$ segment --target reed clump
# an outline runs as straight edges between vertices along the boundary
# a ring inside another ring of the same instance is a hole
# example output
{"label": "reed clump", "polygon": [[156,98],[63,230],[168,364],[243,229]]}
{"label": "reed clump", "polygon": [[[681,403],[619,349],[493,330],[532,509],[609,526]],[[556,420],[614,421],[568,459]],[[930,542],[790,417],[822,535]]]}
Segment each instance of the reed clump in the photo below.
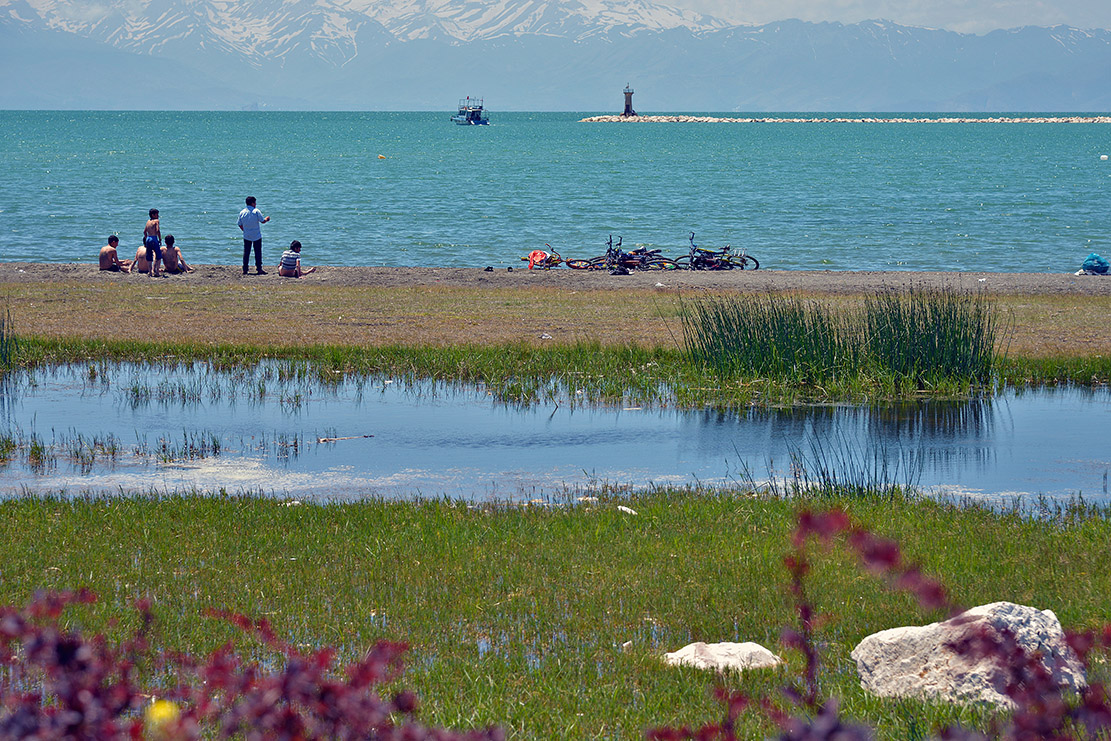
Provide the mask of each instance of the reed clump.
{"label": "reed clump", "polygon": [[685,302],[681,316],[687,356],[696,363],[711,370],[721,378],[762,377],[798,384],[856,384],[878,382],[900,389],[989,383],[992,379],[999,325],[997,308],[982,294],[945,289],[915,289],[881,293],[856,306],[840,307],[790,294],[745,294]]}
{"label": "reed clump", "polygon": [[14,333],[13,325],[11,315],[10,308],[6,308],[4,313],[0,318],[0,372],[7,370],[11,368],[15,357],[18,345],[18,341]]}
{"label": "reed clump", "polygon": [[920,383],[934,376],[964,380],[979,384],[987,383],[992,376],[999,326],[998,313],[994,305],[982,294],[952,290],[931,289],[884,293],[865,300],[856,341],[865,346],[868,360],[880,368]]}
{"label": "reed clump", "polygon": [[697,362],[710,367],[720,376],[753,375],[780,378],[828,380],[856,366],[858,348],[844,343],[849,333],[842,316],[834,314],[818,303],[790,295],[765,294],[718,297],[684,305],[686,309],[681,315],[685,341],[689,353]]}

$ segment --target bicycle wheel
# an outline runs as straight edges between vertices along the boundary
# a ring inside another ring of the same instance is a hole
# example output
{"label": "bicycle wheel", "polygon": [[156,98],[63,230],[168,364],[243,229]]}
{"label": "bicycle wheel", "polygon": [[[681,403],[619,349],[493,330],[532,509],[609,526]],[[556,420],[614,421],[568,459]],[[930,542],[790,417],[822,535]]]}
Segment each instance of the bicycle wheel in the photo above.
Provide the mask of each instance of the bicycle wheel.
{"label": "bicycle wheel", "polygon": [[568,259],[565,263],[569,269],[591,269],[593,260],[582,259]]}
{"label": "bicycle wheel", "polygon": [[729,258],[729,263],[734,266],[742,270],[759,270],[759,263],[757,259],[750,255],[731,255]]}
{"label": "bicycle wheel", "polygon": [[676,260],[662,257],[650,258],[643,266],[644,270],[674,270],[680,267]]}
{"label": "bicycle wheel", "polygon": [[689,270],[694,269],[692,263],[691,259],[689,255],[685,255],[674,259],[677,268]]}

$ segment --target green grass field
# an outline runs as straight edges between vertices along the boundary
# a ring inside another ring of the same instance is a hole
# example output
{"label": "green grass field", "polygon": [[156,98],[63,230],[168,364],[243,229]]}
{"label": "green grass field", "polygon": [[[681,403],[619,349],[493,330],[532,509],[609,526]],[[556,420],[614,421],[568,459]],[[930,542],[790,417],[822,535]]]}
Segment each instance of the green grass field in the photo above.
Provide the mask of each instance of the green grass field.
{"label": "green grass field", "polygon": [[[271,620],[280,635],[306,647],[334,645],[350,660],[381,638],[410,643],[405,683],[420,693],[426,723],[452,727],[502,725],[513,739],[637,739],[653,725],[702,723],[719,716],[711,692],[719,684],[777,698],[779,686],[800,676],[802,657],[786,652],[787,668],[723,676],[665,667],[659,657],[692,641],[755,641],[777,651],[780,630],[794,622],[784,558],[799,507],[839,505],[866,527],[901,542],[910,557],[951,587],[953,600],[968,607],[1003,599],[1055,611],[1067,628],[1091,628],[1111,620],[1106,564],[1111,560],[1111,523],[1105,511],[1085,507],[1021,514],[907,498],[858,487],[855,496],[759,497],[748,491],[659,491],[521,508],[440,501],[305,505],[212,493],[143,498],[16,498],[0,501],[0,604],[23,605],[37,590],[91,588],[101,600],[65,613],[68,624],[118,637],[135,628],[134,600],[152,600],[160,646],[203,654],[232,639],[249,652],[255,645],[224,622],[202,617],[208,607]],[[1100,334],[1080,351],[1063,354],[1046,337],[1072,338],[1073,312],[1053,334],[1050,320],[1071,298],[1012,304],[1021,350],[998,346],[989,374],[940,381],[914,370],[910,382],[887,371],[825,374],[726,369],[692,361],[674,335],[681,307],[660,311],[653,296],[568,297],[554,310],[576,328],[568,342],[519,341],[503,330],[524,323],[541,299],[514,293],[512,312],[489,303],[460,304],[458,291],[320,292],[331,334],[271,345],[272,326],[230,321],[232,289],[188,299],[206,304],[166,322],[158,341],[136,340],[123,321],[107,322],[88,306],[127,307],[136,290],[87,288],[62,293],[33,286],[0,325],[0,363],[32,369],[40,364],[79,363],[93,379],[119,361],[167,364],[200,360],[219,370],[240,371],[272,359],[275,373],[322,384],[348,373],[484,385],[503,401],[551,400],[717,407],[957,396],[1031,384],[1106,384],[1111,378],[1111,356]],[[848,652],[875,630],[942,619],[861,572],[845,552],[816,553],[810,592],[824,617],[818,636],[824,659],[822,692],[841,698],[846,716],[876,725],[878,738],[917,739],[952,721],[984,727],[985,710],[872,698],[862,691]],[[437,321],[434,334],[394,341],[422,322],[391,320],[395,335],[339,323],[355,303],[372,301],[384,313],[405,296],[412,316],[460,311],[458,339]],[[0,460],[33,461],[36,440],[0,435]],[[74,438],[70,456],[110,454],[113,441]],[[752,718],[743,735],[763,738],[772,729]],[[246,307],[272,308],[266,295],[249,295]],[[1098,663],[1091,678],[1108,680],[1107,663]]]}
{"label": "green grass field", "polygon": [[[777,686],[799,675],[802,657],[787,652],[788,668],[719,677],[695,670],[667,668],[659,657],[692,641],[756,641],[778,652],[779,630],[794,620],[783,563],[798,508],[840,505],[865,527],[901,542],[907,555],[950,587],[953,601],[970,606],[1004,599],[1055,611],[1068,628],[1095,627],[1111,615],[1104,565],[1111,559],[1111,520],[1088,507],[1029,516],[892,497],[759,498],[745,492],[704,492],[683,490],[519,508],[444,502],[295,505],[267,499],[207,495],[130,499],[17,499],[0,502],[0,604],[21,604],[39,589],[92,588],[101,598],[96,605],[67,611],[67,621],[88,631],[121,635],[134,626],[133,600],[152,600],[160,645],[204,654],[231,638],[250,653],[253,642],[224,623],[201,616],[205,607],[223,608],[271,620],[280,635],[305,646],[336,645],[347,658],[358,656],[379,638],[409,642],[405,682],[422,697],[424,721],[453,728],[502,724],[513,739],[636,739],[652,725],[702,723],[718,716],[711,692],[718,683],[778,698]],[[953,722],[982,725],[983,710],[871,698],[860,689],[849,652],[860,639],[883,628],[942,620],[858,569],[849,554],[815,550],[811,594],[824,617],[818,637],[824,656],[822,691],[842,698],[846,716],[876,724],[880,738],[919,738],[932,726]],[[753,719],[745,734],[758,738],[771,730]]]}

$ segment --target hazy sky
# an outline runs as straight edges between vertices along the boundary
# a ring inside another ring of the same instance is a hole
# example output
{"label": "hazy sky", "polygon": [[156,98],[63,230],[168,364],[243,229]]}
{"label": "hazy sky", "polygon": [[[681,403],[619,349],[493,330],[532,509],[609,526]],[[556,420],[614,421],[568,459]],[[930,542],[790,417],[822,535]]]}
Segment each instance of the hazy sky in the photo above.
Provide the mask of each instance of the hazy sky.
{"label": "hazy sky", "polygon": [[702,12],[739,22],[760,24],[775,20],[794,18],[811,21],[838,21],[849,23],[870,19],[886,19],[905,25],[941,28],[970,33],[982,33],[1001,28],[1011,28],[1027,25],[1049,26],[1064,24],[1080,28],[1111,28],[1111,0],[661,0],[665,4]]}

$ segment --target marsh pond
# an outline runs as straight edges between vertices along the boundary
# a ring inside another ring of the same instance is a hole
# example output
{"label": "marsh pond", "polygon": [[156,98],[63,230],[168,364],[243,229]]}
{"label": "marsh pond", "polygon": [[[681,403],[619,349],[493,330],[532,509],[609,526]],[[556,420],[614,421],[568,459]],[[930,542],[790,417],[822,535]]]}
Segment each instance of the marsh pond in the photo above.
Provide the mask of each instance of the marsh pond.
{"label": "marsh pond", "polygon": [[801,465],[918,486],[932,493],[997,501],[1018,497],[1107,501],[1111,453],[1105,433],[1111,428],[1111,393],[1104,389],[1056,388],[1009,392],[962,402],[925,401],[885,405],[815,406],[789,409],[699,410],[576,403],[573,399],[509,405],[485,389],[338,374],[333,378],[286,372],[276,365],[224,371],[200,363],[160,366],[103,363],[46,367],[9,373],[0,385],[0,496],[43,493],[122,495],[197,490],[296,498],[315,501],[384,498],[446,497],[478,501],[553,500],[603,486],[622,489],[678,485],[726,486],[794,476]]}

